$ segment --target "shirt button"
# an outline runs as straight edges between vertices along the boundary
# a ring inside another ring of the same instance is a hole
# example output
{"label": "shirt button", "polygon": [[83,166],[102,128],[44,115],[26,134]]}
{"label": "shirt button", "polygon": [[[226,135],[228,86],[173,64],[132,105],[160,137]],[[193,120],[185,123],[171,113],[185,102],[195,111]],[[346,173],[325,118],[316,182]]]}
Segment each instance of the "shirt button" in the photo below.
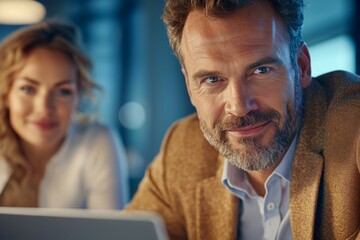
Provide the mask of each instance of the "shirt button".
{"label": "shirt button", "polygon": [[271,202],[267,204],[267,209],[268,211],[272,211],[275,207],[275,204],[272,202]]}

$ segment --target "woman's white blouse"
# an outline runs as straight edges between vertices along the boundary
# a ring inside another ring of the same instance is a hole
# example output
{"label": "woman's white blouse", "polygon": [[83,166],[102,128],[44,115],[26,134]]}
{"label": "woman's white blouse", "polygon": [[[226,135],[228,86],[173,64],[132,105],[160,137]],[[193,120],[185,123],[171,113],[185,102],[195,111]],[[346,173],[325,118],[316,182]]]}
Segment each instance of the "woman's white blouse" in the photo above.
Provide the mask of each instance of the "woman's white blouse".
{"label": "woman's white blouse", "polygon": [[[121,209],[128,200],[128,193],[127,164],[122,144],[114,131],[103,125],[96,123],[88,125],[73,124],[71,127],[63,144],[56,154],[50,159],[46,167],[45,173],[40,185],[39,200],[39,207],[64,208],[86,208],[109,209]],[[0,193],[10,175],[4,159],[0,159],[0,177],[3,172],[7,179],[0,179]]]}

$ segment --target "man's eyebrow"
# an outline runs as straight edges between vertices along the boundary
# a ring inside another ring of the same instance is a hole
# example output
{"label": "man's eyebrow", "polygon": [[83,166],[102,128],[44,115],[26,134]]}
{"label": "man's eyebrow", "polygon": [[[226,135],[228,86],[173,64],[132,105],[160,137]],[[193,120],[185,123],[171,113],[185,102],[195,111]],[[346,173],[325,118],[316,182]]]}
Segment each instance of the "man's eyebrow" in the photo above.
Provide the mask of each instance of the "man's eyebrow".
{"label": "man's eyebrow", "polygon": [[255,62],[251,64],[246,68],[250,69],[254,69],[259,67],[265,65],[269,64],[274,65],[274,64],[279,66],[283,65],[283,61],[279,58],[277,57],[270,56],[262,58]]}
{"label": "man's eyebrow", "polygon": [[220,73],[216,71],[200,70],[196,72],[195,72],[192,77],[192,79],[196,81],[198,79],[210,76],[219,76],[220,74]]}

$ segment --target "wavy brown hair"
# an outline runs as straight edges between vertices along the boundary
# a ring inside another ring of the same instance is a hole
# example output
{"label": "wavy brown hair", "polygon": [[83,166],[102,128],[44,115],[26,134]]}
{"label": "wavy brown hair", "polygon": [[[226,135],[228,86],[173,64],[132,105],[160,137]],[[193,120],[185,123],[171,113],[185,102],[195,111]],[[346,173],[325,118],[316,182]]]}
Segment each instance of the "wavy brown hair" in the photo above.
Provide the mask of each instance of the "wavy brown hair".
{"label": "wavy brown hair", "polygon": [[74,65],[77,70],[77,84],[79,92],[79,96],[82,101],[94,99],[94,90],[101,88],[90,78],[91,63],[90,59],[84,54],[79,33],[75,27],[67,23],[44,21],[21,29],[8,36],[0,45],[0,158],[3,157],[9,162],[13,172],[12,178],[7,185],[7,192],[9,196],[2,196],[0,203],[6,201],[7,197],[11,199],[12,192],[19,188],[21,184],[26,184],[27,179],[31,171],[21,153],[17,137],[10,124],[9,116],[9,112],[6,105],[6,99],[15,78],[19,72],[24,66],[28,54],[34,49],[39,47],[46,48],[63,52],[72,60]]}
{"label": "wavy brown hair", "polygon": [[[212,17],[219,18],[227,16],[234,11],[240,8],[248,7],[256,1],[264,1],[262,0],[166,0],[164,11],[162,17],[166,27],[169,41],[172,48],[175,54],[182,64],[181,50],[180,48],[182,37],[183,29],[187,18],[190,12],[196,10],[204,12],[207,16]],[[304,5],[303,0],[267,0],[272,5],[279,16],[280,16],[284,23],[288,34],[290,51],[292,63],[295,68],[297,66],[296,61],[297,52],[302,42],[301,28],[303,23],[303,9]]]}

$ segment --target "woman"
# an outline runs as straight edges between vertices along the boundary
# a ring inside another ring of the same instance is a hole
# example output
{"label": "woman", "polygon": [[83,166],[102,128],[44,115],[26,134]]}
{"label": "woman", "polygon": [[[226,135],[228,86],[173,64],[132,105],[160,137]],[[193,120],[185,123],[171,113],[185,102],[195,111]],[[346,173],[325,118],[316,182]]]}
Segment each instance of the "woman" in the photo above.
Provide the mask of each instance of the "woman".
{"label": "woman", "polygon": [[84,100],[93,98],[93,90],[99,87],[89,78],[90,61],[80,50],[78,34],[72,26],[60,23],[50,22],[43,22],[22,29],[14,33],[4,40],[0,46],[0,194],[0,206],[27,207],[86,208],[112,208],[119,209],[123,207],[127,200],[127,184],[124,154],[114,133],[106,127],[96,123],[79,121],[77,110]]}

